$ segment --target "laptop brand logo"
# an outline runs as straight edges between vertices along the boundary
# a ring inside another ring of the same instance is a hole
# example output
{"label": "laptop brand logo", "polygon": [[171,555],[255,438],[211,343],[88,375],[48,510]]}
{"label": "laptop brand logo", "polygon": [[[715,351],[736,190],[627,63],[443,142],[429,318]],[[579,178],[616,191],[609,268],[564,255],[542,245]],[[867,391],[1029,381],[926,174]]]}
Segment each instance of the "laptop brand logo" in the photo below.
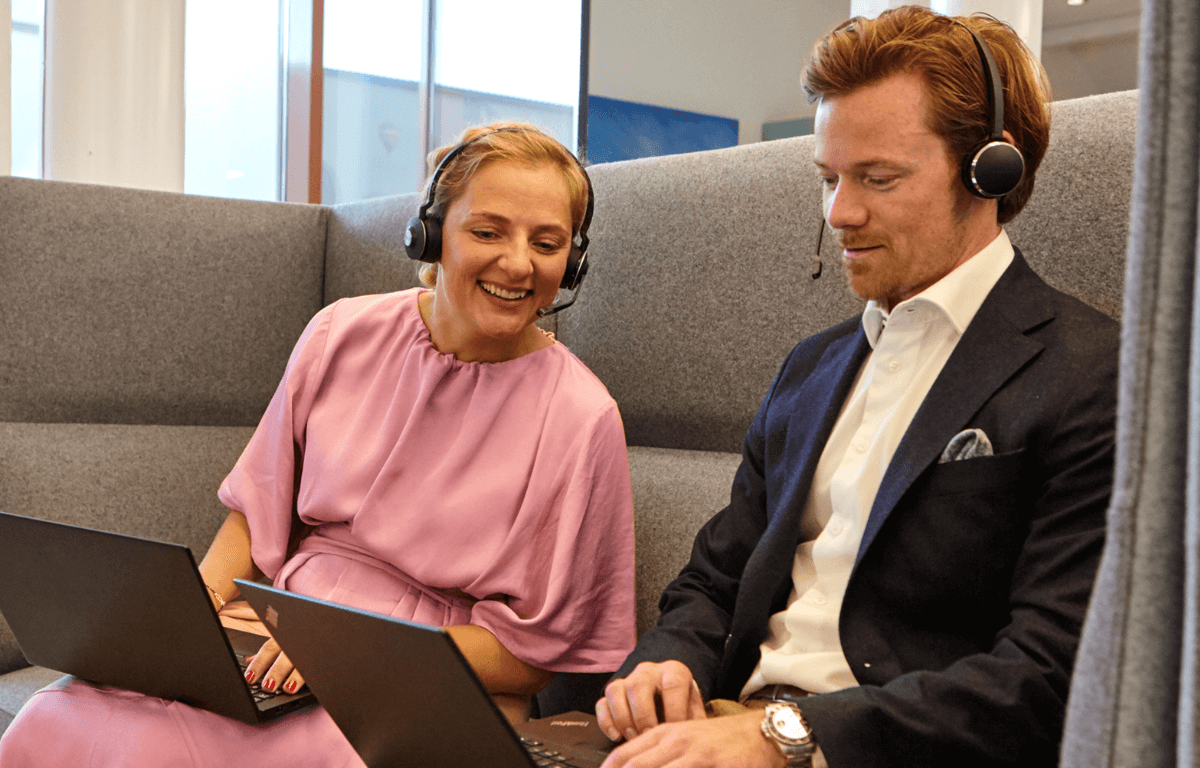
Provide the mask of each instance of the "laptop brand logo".
{"label": "laptop brand logo", "polygon": [[279,616],[277,610],[272,606],[268,604],[265,614],[265,621],[270,625],[277,628]]}

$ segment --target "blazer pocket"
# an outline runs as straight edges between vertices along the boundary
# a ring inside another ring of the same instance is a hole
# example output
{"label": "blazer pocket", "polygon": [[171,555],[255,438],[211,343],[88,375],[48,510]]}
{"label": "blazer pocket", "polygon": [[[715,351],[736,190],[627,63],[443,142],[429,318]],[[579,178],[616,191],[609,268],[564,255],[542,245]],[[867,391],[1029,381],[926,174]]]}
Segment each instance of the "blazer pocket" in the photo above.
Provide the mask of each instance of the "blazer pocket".
{"label": "blazer pocket", "polygon": [[953,494],[974,493],[985,491],[1001,491],[1005,488],[1019,486],[1023,473],[1026,450],[1022,448],[1011,452],[936,464],[931,467],[920,495],[927,498]]}

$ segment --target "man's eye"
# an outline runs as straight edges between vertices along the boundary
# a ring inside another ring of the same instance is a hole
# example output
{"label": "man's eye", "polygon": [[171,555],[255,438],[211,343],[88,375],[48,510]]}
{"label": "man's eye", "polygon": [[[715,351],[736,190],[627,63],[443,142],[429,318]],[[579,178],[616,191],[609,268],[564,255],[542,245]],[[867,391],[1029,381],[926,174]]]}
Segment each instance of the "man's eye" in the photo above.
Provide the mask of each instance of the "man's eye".
{"label": "man's eye", "polygon": [[878,189],[883,189],[889,187],[896,180],[895,177],[889,176],[884,177],[874,176],[865,177],[864,182],[867,186]]}
{"label": "man's eye", "polygon": [[821,176],[820,181],[824,187],[829,188],[836,186],[837,182],[837,177],[831,176]]}

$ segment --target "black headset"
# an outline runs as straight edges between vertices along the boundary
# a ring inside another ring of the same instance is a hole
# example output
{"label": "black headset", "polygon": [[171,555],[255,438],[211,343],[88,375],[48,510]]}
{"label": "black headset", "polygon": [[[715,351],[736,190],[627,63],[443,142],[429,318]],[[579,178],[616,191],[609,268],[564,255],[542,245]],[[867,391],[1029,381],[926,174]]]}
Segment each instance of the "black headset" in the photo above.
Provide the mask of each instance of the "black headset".
{"label": "black headset", "polygon": [[[419,209],[417,215],[408,221],[404,238],[405,250],[410,259],[431,263],[439,262],[442,246],[442,221],[439,217],[427,215],[433,205],[441,176],[452,161],[472,144],[496,133],[524,133],[525,129],[518,127],[501,127],[477,136],[454,147],[440,162],[433,173],[426,200]],[[589,243],[587,232],[593,215],[594,197],[590,178],[582,163],[572,156],[583,175],[587,189],[587,200],[585,213],[578,232],[578,243],[573,237],[564,272],[559,289],[576,292],[568,302],[538,309],[538,314],[543,317],[562,310],[573,304],[588,270],[587,251]]]}
{"label": "black headset", "polygon": [[964,157],[962,168],[962,179],[967,188],[973,195],[988,199],[1001,197],[1016,188],[1022,179],[1024,170],[1024,159],[1019,149],[1004,139],[1004,99],[1002,83],[997,64],[989,47],[980,35],[958,19],[950,19],[971,33],[980,54],[986,89],[989,94],[992,118],[991,134],[987,140]]}

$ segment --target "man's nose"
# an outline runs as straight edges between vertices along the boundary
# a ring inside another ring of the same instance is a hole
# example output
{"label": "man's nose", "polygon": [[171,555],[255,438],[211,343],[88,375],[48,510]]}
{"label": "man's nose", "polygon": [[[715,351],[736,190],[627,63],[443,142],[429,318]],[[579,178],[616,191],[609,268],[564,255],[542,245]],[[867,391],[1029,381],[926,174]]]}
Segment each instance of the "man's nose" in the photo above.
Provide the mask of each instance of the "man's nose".
{"label": "man's nose", "polygon": [[826,219],[832,229],[841,229],[860,227],[866,223],[868,211],[860,192],[851,184],[841,180],[832,191],[828,192],[824,201]]}

